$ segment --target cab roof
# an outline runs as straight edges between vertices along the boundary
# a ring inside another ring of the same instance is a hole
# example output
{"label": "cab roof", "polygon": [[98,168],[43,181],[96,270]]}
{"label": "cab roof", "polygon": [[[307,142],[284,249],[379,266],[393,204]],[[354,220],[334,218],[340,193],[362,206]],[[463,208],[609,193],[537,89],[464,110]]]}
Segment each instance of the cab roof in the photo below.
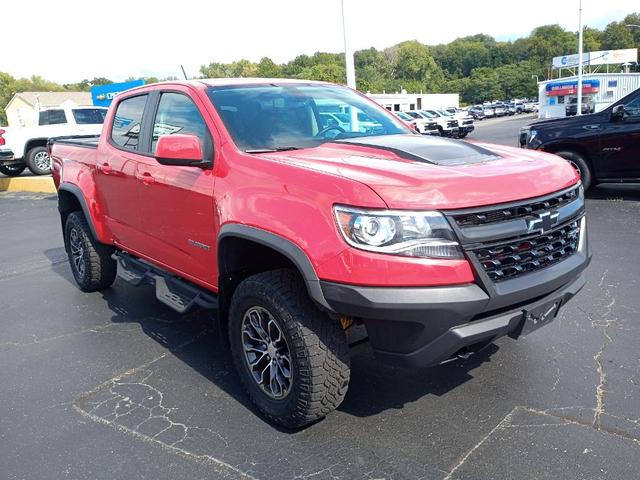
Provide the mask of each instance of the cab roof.
{"label": "cab roof", "polygon": [[326,82],[300,79],[276,78],[266,78],[249,77],[245,78],[225,78],[203,79],[195,80],[195,82],[199,82],[209,86],[226,86],[245,85],[266,84],[264,85],[273,84],[326,84],[330,82]]}

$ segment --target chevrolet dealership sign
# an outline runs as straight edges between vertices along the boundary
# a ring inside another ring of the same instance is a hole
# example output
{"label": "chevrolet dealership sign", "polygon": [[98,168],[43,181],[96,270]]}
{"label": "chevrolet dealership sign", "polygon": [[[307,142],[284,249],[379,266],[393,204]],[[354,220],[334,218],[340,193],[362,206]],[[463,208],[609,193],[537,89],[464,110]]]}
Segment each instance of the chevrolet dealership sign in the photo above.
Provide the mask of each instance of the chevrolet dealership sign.
{"label": "chevrolet dealership sign", "polygon": [[[637,62],[638,53],[636,48],[629,49],[598,51],[583,53],[583,66],[588,66],[612,64],[621,64],[629,62]],[[579,54],[573,54],[553,58],[553,68],[572,68],[578,66]]]}
{"label": "chevrolet dealership sign", "polygon": [[98,85],[91,87],[92,102],[94,106],[101,106],[108,107],[115,96],[120,93],[129,89],[140,86],[145,84],[145,80],[141,79],[132,81],[119,83],[115,83],[104,85]]}

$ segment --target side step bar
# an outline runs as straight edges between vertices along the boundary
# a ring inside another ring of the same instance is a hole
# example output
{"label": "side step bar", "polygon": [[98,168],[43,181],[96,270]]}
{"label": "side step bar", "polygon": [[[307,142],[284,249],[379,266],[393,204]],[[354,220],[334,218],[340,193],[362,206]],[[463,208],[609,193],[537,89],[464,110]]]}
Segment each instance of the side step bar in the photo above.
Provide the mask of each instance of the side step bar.
{"label": "side step bar", "polygon": [[192,284],[155,266],[131,256],[123,252],[116,252],[111,256],[117,263],[117,274],[120,278],[134,286],[146,284],[154,285],[157,299],[178,312],[183,313],[187,312],[195,305],[208,309],[218,309],[218,299],[216,295]]}

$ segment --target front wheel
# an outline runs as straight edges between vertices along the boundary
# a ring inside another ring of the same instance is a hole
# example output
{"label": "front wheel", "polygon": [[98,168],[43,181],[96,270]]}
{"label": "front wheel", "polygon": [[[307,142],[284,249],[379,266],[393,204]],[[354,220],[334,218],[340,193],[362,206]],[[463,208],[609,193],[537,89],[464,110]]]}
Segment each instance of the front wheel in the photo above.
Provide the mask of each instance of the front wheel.
{"label": "front wheel", "polygon": [[26,163],[31,172],[36,175],[45,175],[51,173],[51,160],[45,147],[39,146],[41,147],[35,147],[29,150],[27,154]]}
{"label": "front wheel", "polygon": [[554,153],[557,155],[567,160],[580,176],[583,186],[585,191],[588,190],[592,183],[592,175],[591,170],[586,160],[579,154],[575,152],[569,151],[562,151]]}
{"label": "front wheel", "polygon": [[0,172],[6,176],[15,177],[13,176],[18,176],[27,168],[26,164],[18,163],[19,164],[0,165]]}
{"label": "front wheel", "polygon": [[320,419],[335,409],[343,400],[348,388],[350,373],[349,352],[345,334],[340,323],[328,317],[317,309],[309,298],[304,284],[297,274],[290,270],[275,270],[254,275],[240,283],[233,295],[229,313],[229,333],[232,355],[241,380],[253,402],[266,418],[287,428],[298,428]]}

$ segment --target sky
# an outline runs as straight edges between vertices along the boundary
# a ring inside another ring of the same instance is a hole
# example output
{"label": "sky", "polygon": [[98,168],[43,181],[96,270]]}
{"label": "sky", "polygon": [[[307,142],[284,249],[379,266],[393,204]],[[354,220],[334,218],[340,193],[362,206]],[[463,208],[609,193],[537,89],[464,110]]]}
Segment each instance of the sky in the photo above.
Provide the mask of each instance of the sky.
{"label": "sky", "polygon": [[[189,76],[198,76],[200,66],[214,61],[227,62],[244,58],[255,62],[266,56],[280,64],[300,54],[312,54],[317,51],[340,52],[344,49],[340,0],[208,0],[152,1],[148,0],[62,1],[4,0],[2,8],[2,38],[0,46],[0,70],[17,77],[40,75],[55,82],[69,83],[103,76],[119,82],[129,77],[182,75],[179,65],[183,64]],[[381,49],[403,41],[415,39],[427,44],[445,43],[461,36],[486,33],[500,40],[509,40],[528,35],[534,27],[555,22],[572,31],[578,30],[578,0],[451,0],[345,0],[348,38],[354,50],[372,47]],[[583,0],[583,23],[601,29],[608,23],[640,9],[639,0]]]}

